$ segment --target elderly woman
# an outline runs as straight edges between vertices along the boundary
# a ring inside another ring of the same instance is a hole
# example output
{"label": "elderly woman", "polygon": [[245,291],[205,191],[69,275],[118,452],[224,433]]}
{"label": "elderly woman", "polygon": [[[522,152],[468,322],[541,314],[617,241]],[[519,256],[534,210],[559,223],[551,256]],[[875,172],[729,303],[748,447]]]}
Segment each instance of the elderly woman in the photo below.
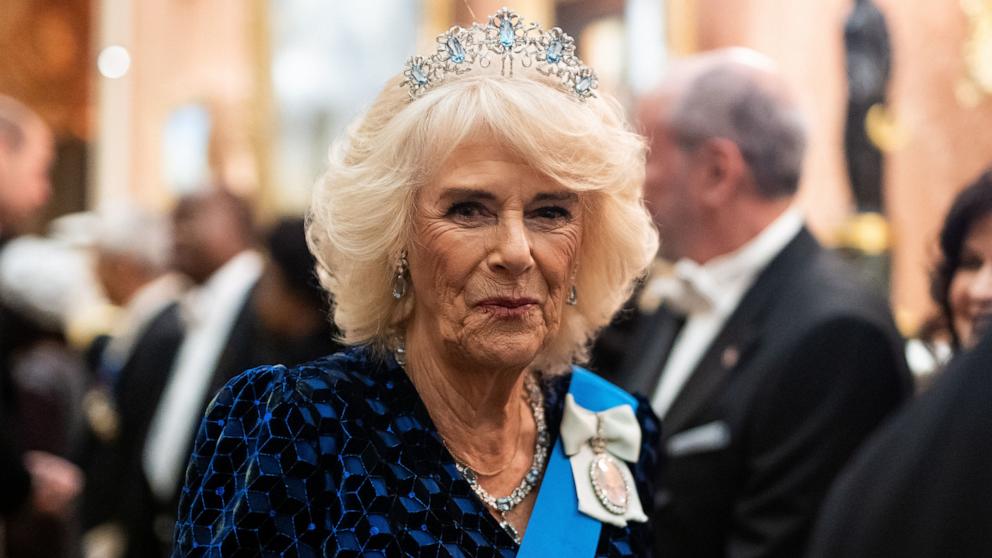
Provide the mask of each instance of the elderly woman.
{"label": "elderly woman", "polygon": [[574,41],[558,29],[544,31],[505,9],[469,30],[455,27],[439,37],[437,53],[410,59],[403,77],[390,83],[332,154],[329,169],[317,188],[307,230],[324,285],[335,300],[334,318],[352,349],[299,367],[259,367],[232,380],[212,402],[196,442],[182,495],[176,541],[179,555],[382,555],[523,556],[553,550],[557,556],[649,555],[651,529],[646,525],[658,427],[649,406],[571,364],[584,358],[589,338],[609,321],[655,253],[658,243],[638,192],[643,178],[644,144],[627,126],[615,101],[594,92],[595,75],[574,56]]}
{"label": "elderly woman", "polygon": [[954,351],[974,346],[984,332],[992,323],[992,168],[981,174],[956,197],[945,219],[939,239],[940,260],[933,274],[931,292],[940,309],[941,315],[939,321],[946,329]]}

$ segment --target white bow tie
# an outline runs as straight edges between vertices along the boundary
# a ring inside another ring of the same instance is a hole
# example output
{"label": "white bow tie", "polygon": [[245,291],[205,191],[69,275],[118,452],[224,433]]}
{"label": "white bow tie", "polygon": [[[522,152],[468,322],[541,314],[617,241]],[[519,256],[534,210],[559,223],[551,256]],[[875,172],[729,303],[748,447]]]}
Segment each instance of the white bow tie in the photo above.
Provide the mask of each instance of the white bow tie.
{"label": "white bow tie", "polygon": [[641,308],[647,310],[652,310],[665,301],[677,312],[688,315],[709,310],[716,306],[720,290],[716,282],[705,268],[690,260],[681,260],[669,268],[667,272],[651,278],[646,284],[641,299]]}
{"label": "white bow tie", "polygon": [[191,289],[179,299],[180,313],[184,324],[188,327],[194,327],[200,324],[206,319],[208,314],[206,301],[207,296],[202,287]]}

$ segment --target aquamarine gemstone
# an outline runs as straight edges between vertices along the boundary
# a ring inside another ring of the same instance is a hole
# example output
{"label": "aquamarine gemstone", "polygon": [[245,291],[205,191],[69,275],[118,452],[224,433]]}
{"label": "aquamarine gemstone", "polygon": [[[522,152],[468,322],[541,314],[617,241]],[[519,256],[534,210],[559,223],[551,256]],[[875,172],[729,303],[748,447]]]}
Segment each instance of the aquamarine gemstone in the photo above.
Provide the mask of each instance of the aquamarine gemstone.
{"label": "aquamarine gemstone", "polygon": [[574,88],[577,93],[583,93],[589,90],[592,84],[592,79],[588,76],[579,80],[576,84]]}
{"label": "aquamarine gemstone", "polygon": [[499,43],[506,48],[510,48],[514,44],[515,38],[515,33],[511,23],[510,23],[509,19],[503,19],[500,25],[499,32]]}
{"label": "aquamarine gemstone", "polygon": [[464,62],[465,58],[465,52],[461,43],[457,37],[449,37],[446,43],[446,47],[449,53],[450,60],[457,64]]}
{"label": "aquamarine gemstone", "polygon": [[527,482],[532,485],[536,484],[539,477],[540,472],[535,468],[531,468],[528,472],[525,478],[526,478]]}
{"label": "aquamarine gemstone", "polygon": [[556,63],[560,61],[563,50],[563,46],[560,40],[554,40],[548,47],[546,53],[546,58],[549,63]]}
{"label": "aquamarine gemstone", "polygon": [[418,85],[424,85],[428,83],[428,78],[426,74],[425,74],[421,65],[413,65],[411,69],[411,73],[414,80]]}

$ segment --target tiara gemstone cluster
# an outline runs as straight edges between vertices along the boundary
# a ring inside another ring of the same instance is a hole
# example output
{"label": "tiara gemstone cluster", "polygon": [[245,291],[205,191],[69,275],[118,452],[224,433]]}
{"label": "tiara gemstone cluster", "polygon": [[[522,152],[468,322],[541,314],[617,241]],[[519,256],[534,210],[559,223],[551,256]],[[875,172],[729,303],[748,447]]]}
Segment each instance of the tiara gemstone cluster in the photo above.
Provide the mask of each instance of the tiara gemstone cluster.
{"label": "tiara gemstone cluster", "polygon": [[454,26],[436,38],[438,45],[435,53],[427,57],[415,56],[409,59],[403,73],[405,79],[401,85],[407,88],[413,100],[453,76],[465,74],[475,66],[486,69],[496,62],[500,64],[501,75],[512,77],[515,65],[534,69],[544,75],[557,78],[562,88],[581,100],[593,97],[598,82],[594,72],[575,55],[575,41],[558,27],[545,31],[537,23],[527,23],[515,13],[504,7],[488,19],[487,25],[475,23],[469,28]]}

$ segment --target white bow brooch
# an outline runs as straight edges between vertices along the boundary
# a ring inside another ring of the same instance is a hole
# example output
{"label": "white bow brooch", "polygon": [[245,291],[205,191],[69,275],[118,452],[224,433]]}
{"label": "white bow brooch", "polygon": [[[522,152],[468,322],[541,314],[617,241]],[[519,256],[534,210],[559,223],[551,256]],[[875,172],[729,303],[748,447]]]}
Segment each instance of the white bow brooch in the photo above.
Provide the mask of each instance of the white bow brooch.
{"label": "white bow brooch", "polygon": [[638,461],[641,439],[641,431],[633,410],[629,405],[621,405],[596,413],[579,406],[571,394],[567,394],[561,428],[561,435],[565,453],[570,459],[579,505],[579,511],[600,521],[624,528],[628,521],[645,522],[647,518],[640,502],[631,472],[626,462]]}

